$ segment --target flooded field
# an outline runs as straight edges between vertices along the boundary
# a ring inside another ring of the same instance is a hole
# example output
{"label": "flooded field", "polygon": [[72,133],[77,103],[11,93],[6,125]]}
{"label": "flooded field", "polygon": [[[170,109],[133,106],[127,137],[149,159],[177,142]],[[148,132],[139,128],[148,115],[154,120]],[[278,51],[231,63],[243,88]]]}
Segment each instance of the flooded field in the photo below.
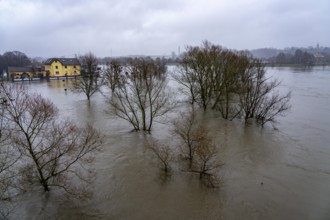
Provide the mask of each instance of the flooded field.
{"label": "flooded field", "polygon": [[[127,123],[105,113],[107,106],[102,95],[97,94],[89,103],[84,96],[63,91],[69,87],[66,81],[37,82],[25,83],[30,90],[35,91],[50,99],[58,106],[63,117],[68,117],[78,123],[92,122],[106,137],[103,149],[96,157],[94,165],[97,173],[93,183],[94,197],[88,202],[74,202],[60,198],[53,191],[48,195],[36,192],[28,193],[22,196],[13,216],[22,219],[110,219],[128,220],[178,219],[182,220],[215,219],[330,219],[330,72],[330,68],[317,67],[313,69],[269,68],[267,74],[282,80],[281,91],[292,91],[292,109],[285,118],[281,118],[275,129],[268,125],[263,129],[252,125],[246,125],[240,120],[228,121],[224,120],[214,112],[207,112],[203,115],[213,138],[220,147],[219,157],[225,164],[217,172],[221,182],[220,187],[216,189],[208,188],[199,181],[198,175],[184,172],[175,164],[171,176],[164,178],[155,162],[145,148],[146,139],[150,135],[137,132],[130,132],[131,128]],[[151,136],[163,140],[174,141],[170,123],[156,123]]]}

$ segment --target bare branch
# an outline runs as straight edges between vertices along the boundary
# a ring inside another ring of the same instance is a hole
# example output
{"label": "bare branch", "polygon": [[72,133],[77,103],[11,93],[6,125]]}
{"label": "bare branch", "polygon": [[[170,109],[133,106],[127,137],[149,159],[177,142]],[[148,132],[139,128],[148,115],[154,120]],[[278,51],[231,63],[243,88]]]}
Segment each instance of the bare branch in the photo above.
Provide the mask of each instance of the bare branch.
{"label": "bare branch", "polygon": [[169,92],[166,91],[167,82],[166,77],[166,68],[161,63],[151,60],[136,59],[132,61],[126,69],[126,74],[121,76],[119,82],[119,86],[116,87],[112,93],[112,97],[107,98],[110,106],[110,111],[118,117],[127,121],[132,125],[135,131],[141,130],[150,132],[155,118],[159,118],[163,116],[175,106],[175,103]]}
{"label": "bare branch", "polygon": [[173,150],[168,145],[160,143],[159,141],[153,141],[150,143],[148,143],[147,149],[151,151],[155,156],[161,164],[163,169],[166,174],[167,171],[168,173],[170,168],[169,165],[170,162],[173,158]]}
{"label": "bare branch", "polygon": [[80,93],[84,93],[86,96],[88,100],[97,92],[99,91],[101,84],[98,80],[99,75],[98,66],[98,61],[96,56],[90,52],[85,55],[80,57],[79,58],[81,65],[81,74],[80,78],[73,82],[73,87],[72,91],[75,92]]}
{"label": "bare branch", "polygon": [[[72,183],[69,179],[76,178],[79,180],[89,179],[82,177],[88,173],[82,164],[91,164],[93,153],[98,150],[102,143],[102,135],[90,125],[81,128],[67,120],[62,121],[58,119],[58,111],[53,103],[36,94],[30,94],[20,87],[9,85],[4,85],[3,89],[11,100],[2,110],[3,117],[8,123],[11,134],[8,140],[12,147],[13,151],[20,155],[18,165],[29,168],[29,172],[21,172],[16,178],[21,178],[21,182],[39,183],[45,191],[49,191],[51,186],[57,186],[65,189],[69,189]],[[19,167],[18,170],[24,170]]]}

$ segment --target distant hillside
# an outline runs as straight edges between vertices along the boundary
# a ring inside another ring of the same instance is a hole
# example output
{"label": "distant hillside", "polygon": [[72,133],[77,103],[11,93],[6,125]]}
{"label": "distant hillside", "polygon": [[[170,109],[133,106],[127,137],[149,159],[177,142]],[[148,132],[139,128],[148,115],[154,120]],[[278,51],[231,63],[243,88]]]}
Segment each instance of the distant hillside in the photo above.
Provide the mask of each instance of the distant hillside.
{"label": "distant hillside", "polygon": [[326,65],[330,64],[330,48],[317,45],[316,47],[288,47],[283,49],[269,48],[262,48],[258,49],[250,50],[250,52],[254,57],[262,60],[266,63],[277,64],[287,64],[308,65],[306,66],[315,65]]}

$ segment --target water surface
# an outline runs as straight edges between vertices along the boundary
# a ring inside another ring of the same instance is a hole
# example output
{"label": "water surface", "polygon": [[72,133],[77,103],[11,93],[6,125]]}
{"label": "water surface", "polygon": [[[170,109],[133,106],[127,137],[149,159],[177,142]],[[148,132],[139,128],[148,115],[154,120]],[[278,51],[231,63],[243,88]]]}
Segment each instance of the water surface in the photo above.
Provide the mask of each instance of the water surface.
{"label": "water surface", "polygon": [[[57,198],[56,193],[46,196],[34,193],[24,195],[18,213],[26,219],[40,218],[77,219],[190,219],[314,219],[330,219],[330,74],[330,68],[317,67],[312,69],[267,68],[267,74],[282,81],[280,92],[292,91],[292,109],[286,117],[280,119],[275,130],[271,125],[262,129],[253,125],[245,125],[240,121],[226,121],[214,112],[205,113],[204,118],[216,143],[221,147],[219,157],[225,164],[217,173],[221,180],[221,188],[211,189],[202,184],[196,175],[180,171],[180,167],[174,163],[172,175],[167,178],[163,177],[155,162],[145,148],[146,139],[150,138],[148,134],[132,132],[129,124],[103,112],[107,108],[102,95],[97,94],[89,103],[84,96],[65,92],[64,89],[69,87],[67,81],[33,82],[26,84],[30,89],[38,92],[49,98],[60,108],[61,116],[70,118],[78,123],[91,122],[106,135],[105,144],[102,151],[96,156],[95,167],[97,173],[94,183],[94,197],[90,202],[79,204]],[[156,123],[151,136],[169,142],[174,141],[170,125]]]}

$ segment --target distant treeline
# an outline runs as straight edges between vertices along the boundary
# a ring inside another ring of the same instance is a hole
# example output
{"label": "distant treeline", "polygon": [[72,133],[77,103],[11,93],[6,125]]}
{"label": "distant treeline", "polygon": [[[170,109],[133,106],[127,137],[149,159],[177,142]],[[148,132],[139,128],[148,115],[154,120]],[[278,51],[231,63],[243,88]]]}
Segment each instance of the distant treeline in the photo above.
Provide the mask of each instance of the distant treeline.
{"label": "distant treeline", "polygon": [[124,57],[111,57],[97,58],[99,59],[99,63],[104,65],[109,63],[114,60],[122,65],[129,63],[130,63],[137,58],[143,58],[143,60],[153,60],[166,64],[175,64],[180,62],[180,58],[178,57],[172,58],[168,58],[163,56],[158,57],[144,56],[134,56],[126,57],[122,56]]}
{"label": "distant treeline", "polygon": [[2,76],[3,72],[8,72],[8,68],[9,66],[20,67],[38,67],[43,65],[43,64],[40,60],[32,58],[29,58],[25,53],[18,51],[9,51],[2,54],[0,54],[0,76]]}
{"label": "distant treeline", "polygon": [[31,61],[24,53],[17,51],[12,51],[8,52],[5,52],[2,56],[0,53],[0,67],[1,75],[3,70],[7,70],[8,66],[12,66],[23,67],[31,65],[32,62]]}
{"label": "distant treeline", "polygon": [[271,62],[277,64],[294,64],[307,66],[311,66],[316,64],[317,63],[322,64],[322,62],[317,62],[317,58],[312,54],[306,51],[304,51],[297,49],[294,54],[284,53],[283,52],[279,53],[276,57],[271,59]]}
{"label": "distant treeline", "polygon": [[318,45],[317,47],[299,48],[294,47],[288,48],[282,50],[273,48],[263,48],[249,51],[253,57],[263,60],[265,64],[266,63],[271,64],[288,65],[292,64],[297,65],[309,66],[316,65],[330,65],[330,47],[321,47]]}
{"label": "distant treeline", "polygon": [[[319,45],[315,47],[301,48],[294,47],[283,49],[283,50],[272,48],[264,48],[247,51],[244,51],[255,58],[259,59],[263,61],[263,63],[275,65],[292,65],[290,64],[307,66],[318,65],[330,65],[330,47],[320,47]],[[43,58],[32,58],[28,57],[25,53],[18,51],[9,51],[2,54],[0,54],[0,76],[4,71],[8,72],[8,66],[22,67],[33,66],[43,66]],[[114,60],[122,64],[129,63],[137,57],[142,58],[146,60],[150,59],[155,60],[167,64],[176,64],[180,62],[182,56],[175,56],[169,57],[161,56],[157,57],[145,56],[126,56],[121,57],[106,57],[98,58],[100,64],[104,65]]]}

